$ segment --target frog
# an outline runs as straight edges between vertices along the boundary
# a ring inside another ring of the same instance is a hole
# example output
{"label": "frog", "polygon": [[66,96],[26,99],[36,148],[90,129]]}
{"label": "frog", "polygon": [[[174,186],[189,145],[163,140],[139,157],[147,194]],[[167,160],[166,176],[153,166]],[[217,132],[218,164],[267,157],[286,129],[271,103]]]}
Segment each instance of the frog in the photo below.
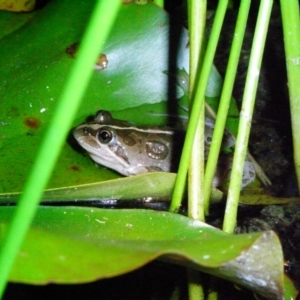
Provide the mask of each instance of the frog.
{"label": "frog", "polygon": [[[179,162],[181,152],[185,136],[185,130],[181,128],[174,128],[166,126],[137,126],[131,122],[113,118],[112,114],[109,111],[101,110],[95,114],[93,121],[84,123],[80,125],[73,130],[73,135],[78,143],[88,154],[92,160],[98,164],[113,170],[125,176],[132,176],[152,172],[176,172]],[[213,182],[213,186],[217,187],[223,184],[228,178],[230,174],[232,159],[227,154],[219,164]],[[242,188],[254,181],[255,177],[255,170],[250,160],[246,160],[244,170],[242,184]],[[207,157],[210,146],[214,124],[213,119],[205,118],[205,159]],[[234,145],[235,140],[230,132],[226,129],[222,143],[222,148],[228,148]]]}

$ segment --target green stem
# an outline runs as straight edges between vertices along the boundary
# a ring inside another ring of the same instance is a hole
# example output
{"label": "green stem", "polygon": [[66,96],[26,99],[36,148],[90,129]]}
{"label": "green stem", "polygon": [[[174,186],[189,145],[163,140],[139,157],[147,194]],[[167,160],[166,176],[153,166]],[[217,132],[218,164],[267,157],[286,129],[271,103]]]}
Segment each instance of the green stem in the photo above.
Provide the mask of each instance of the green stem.
{"label": "green stem", "polygon": [[40,199],[53,170],[61,149],[64,143],[81,100],[93,71],[93,67],[102,45],[107,38],[116,17],[120,4],[120,0],[112,0],[110,1],[98,1],[96,5],[89,24],[72,71],[66,85],[52,119],[49,123],[49,125],[39,152],[28,179],[24,187],[23,193],[16,208],[14,215],[3,242],[0,254],[0,298],[4,291],[9,274],[20,247],[34,217]]}
{"label": "green stem", "polygon": [[158,6],[162,8],[164,8],[164,0],[154,0],[153,2]]}
{"label": "green stem", "polygon": [[249,67],[246,80],[240,116],[240,121],[233,160],[231,177],[229,187],[223,227],[223,230],[228,233],[233,233],[235,228],[238,204],[245,161],[252,118],[260,70],[262,58],[270,17],[273,1],[271,0],[263,0],[260,5],[253,41],[249,63]]}
{"label": "green stem", "polygon": [[203,62],[203,66],[199,77],[191,112],[187,131],[177,176],[170,206],[170,211],[178,211],[184,192],[187,172],[190,160],[191,153],[194,141],[194,137],[198,124],[200,114],[202,110],[205,97],[205,92],[213,61],[213,59],[216,49],[220,33],[226,10],[228,2],[228,0],[219,2],[216,12],[215,19]]}
{"label": "green stem", "polygon": [[[189,37],[190,44],[189,69],[189,86],[190,104],[192,104],[194,100],[196,80],[197,77],[201,68],[203,57],[205,38],[206,10],[207,5],[206,0],[189,0],[188,3]],[[192,162],[189,167],[188,194],[188,217],[204,221],[203,185],[204,163],[204,111],[202,108],[202,113],[200,117],[201,121],[198,125],[194,140],[194,144],[191,156],[191,160]],[[188,291],[190,300],[203,299],[205,297],[201,280],[201,275],[199,271],[187,268]]]}
{"label": "green stem", "polygon": [[[202,111],[196,132],[191,157],[191,163],[189,167],[188,194],[188,216],[194,219],[204,221],[204,201],[203,194],[204,160],[204,108]],[[189,87],[190,95],[190,103],[193,103],[194,99],[193,99],[195,88],[196,79],[202,64],[204,53],[205,35],[206,13],[206,7],[207,5],[206,0],[192,0],[188,2],[189,14],[189,29],[190,51]]]}
{"label": "green stem", "polygon": [[202,275],[199,271],[192,269],[187,269],[188,288],[189,300],[204,300],[205,298],[205,294],[203,288],[203,284],[202,279],[203,273]]}
{"label": "green stem", "polygon": [[300,33],[299,4],[298,0],[281,0],[281,7],[283,27],[284,41],[286,59],[290,104],[292,128],[294,153],[294,161],[298,184],[298,188],[300,191],[300,129],[299,131],[300,123],[300,86],[299,82],[300,74]]}
{"label": "green stem", "polygon": [[222,92],[217,116],[210,149],[205,171],[204,188],[205,212],[208,213],[208,210],[212,183],[216,170],[224,132],[227,117],[235,79],[243,40],[247,21],[251,2],[251,0],[243,0],[241,3],[238,16],[231,49]]}

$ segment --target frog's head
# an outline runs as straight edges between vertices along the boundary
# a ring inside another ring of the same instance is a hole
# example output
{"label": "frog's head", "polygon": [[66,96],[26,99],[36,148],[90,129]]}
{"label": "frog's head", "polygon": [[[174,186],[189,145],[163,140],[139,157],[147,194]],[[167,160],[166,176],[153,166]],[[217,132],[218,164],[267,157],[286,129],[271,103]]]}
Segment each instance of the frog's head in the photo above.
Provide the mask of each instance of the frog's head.
{"label": "frog's head", "polygon": [[169,171],[171,162],[172,142],[173,132],[165,129],[153,128],[141,128],[134,126],[127,122],[113,119],[109,112],[102,111],[97,113],[93,122],[83,124],[77,127],[73,132],[75,138],[81,147],[85,149],[93,160],[99,164],[112,169],[126,176],[135,175],[145,173],[152,171]]}
{"label": "frog's head", "polygon": [[113,169],[122,174],[126,176],[131,175],[127,173],[130,168],[127,151],[122,142],[119,138],[114,127],[106,125],[102,125],[94,123],[89,123],[78,126],[73,132],[74,136],[77,141],[81,147],[85,149],[91,158],[97,163],[106,167]]}

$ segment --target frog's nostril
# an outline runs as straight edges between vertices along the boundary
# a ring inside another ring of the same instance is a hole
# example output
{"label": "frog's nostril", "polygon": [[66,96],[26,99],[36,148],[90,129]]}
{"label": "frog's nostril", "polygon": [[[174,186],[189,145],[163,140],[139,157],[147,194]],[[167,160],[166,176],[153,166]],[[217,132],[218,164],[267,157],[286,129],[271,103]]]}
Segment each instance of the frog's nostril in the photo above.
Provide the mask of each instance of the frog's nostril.
{"label": "frog's nostril", "polygon": [[85,127],[82,129],[83,133],[83,134],[88,135],[90,134],[90,131],[88,127]]}

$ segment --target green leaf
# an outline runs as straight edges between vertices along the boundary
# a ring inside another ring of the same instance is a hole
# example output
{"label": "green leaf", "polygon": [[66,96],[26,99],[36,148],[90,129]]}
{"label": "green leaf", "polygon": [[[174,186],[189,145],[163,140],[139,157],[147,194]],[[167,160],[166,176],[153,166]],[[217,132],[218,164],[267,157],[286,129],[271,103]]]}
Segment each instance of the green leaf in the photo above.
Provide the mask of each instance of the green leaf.
{"label": "green leaf", "polygon": [[[20,191],[34,159],[45,128],[49,120],[66,78],[74,61],[66,51],[67,47],[80,40],[93,6],[90,1],[78,4],[68,0],[56,2],[50,2],[41,10],[35,13],[27,23],[11,32],[7,25],[7,35],[1,39],[0,75],[2,104],[0,113],[1,141],[0,150],[1,164],[6,166],[0,170],[0,192]],[[95,72],[73,126],[77,125],[100,109],[112,110],[122,110],[138,106],[144,103],[152,104],[168,100],[168,76],[163,73],[168,67],[168,34],[169,30],[168,15],[161,9],[150,3],[142,6],[133,4],[123,5],[111,35],[103,50],[108,60],[107,69]],[[64,147],[49,187],[56,187],[117,178],[116,174],[103,168],[93,168],[88,158],[78,155],[69,142]],[[188,69],[187,31],[183,30],[183,38],[178,48],[180,57],[178,67]],[[127,116],[134,122],[134,112]],[[178,88],[178,98],[184,92]]]}
{"label": "green leaf", "polygon": [[[64,202],[79,201],[84,201],[86,205],[91,202],[99,200],[106,200],[111,199],[128,201],[142,199],[150,199],[169,202],[173,190],[176,174],[172,173],[160,173],[152,173],[106,181],[88,184],[72,186],[46,190],[41,201],[43,203],[48,203],[48,202],[60,204]],[[2,193],[0,196],[0,203],[3,205],[16,203],[20,193]],[[214,187],[212,190],[212,201],[217,202],[222,200],[223,193]]]}
{"label": "green leaf", "polygon": [[[47,125],[74,60],[66,51],[67,47],[81,40],[82,34],[92,9],[91,2],[84,2],[76,5],[70,0],[51,2],[38,12],[17,16],[11,13],[0,12],[0,24],[4,29],[1,41],[0,74],[0,92],[2,99],[0,115],[1,142],[0,147],[0,163],[6,167],[0,169],[0,192],[20,191],[26,179],[30,166],[34,160],[45,129]],[[101,109],[114,111],[114,117],[129,120],[138,124],[150,124],[161,125],[167,123],[168,103],[168,67],[169,47],[168,43],[169,27],[169,18],[165,11],[150,3],[142,6],[133,4],[123,5],[111,35],[103,50],[108,60],[108,67],[104,70],[95,72],[73,126],[78,125]],[[120,177],[116,173],[101,167],[93,167],[89,159],[75,151],[75,142],[71,135],[63,149],[48,188],[76,185],[113,179]],[[188,32],[182,28],[181,40],[178,46],[178,69],[185,73],[188,68]],[[213,68],[207,93],[210,97],[219,95],[221,81],[218,72]],[[186,90],[177,87],[177,96],[182,104],[187,106]],[[178,108],[179,114],[188,115],[184,111]],[[209,98],[212,102],[218,98]]]}
{"label": "green leaf", "polygon": [[[40,207],[30,230],[17,258],[9,280],[16,282],[43,284],[51,282],[62,283],[73,283],[86,282],[102,278],[111,277],[131,271],[157,258],[192,267],[229,280],[248,288],[271,299],[279,299],[283,292],[283,278],[282,269],[283,261],[282,252],[279,240],[273,232],[269,232],[235,235],[229,235],[206,224],[180,215],[164,212],[155,212],[147,210],[113,210],[89,208],[59,207]],[[12,216],[14,207],[1,207],[0,214],[2,237]]]}

